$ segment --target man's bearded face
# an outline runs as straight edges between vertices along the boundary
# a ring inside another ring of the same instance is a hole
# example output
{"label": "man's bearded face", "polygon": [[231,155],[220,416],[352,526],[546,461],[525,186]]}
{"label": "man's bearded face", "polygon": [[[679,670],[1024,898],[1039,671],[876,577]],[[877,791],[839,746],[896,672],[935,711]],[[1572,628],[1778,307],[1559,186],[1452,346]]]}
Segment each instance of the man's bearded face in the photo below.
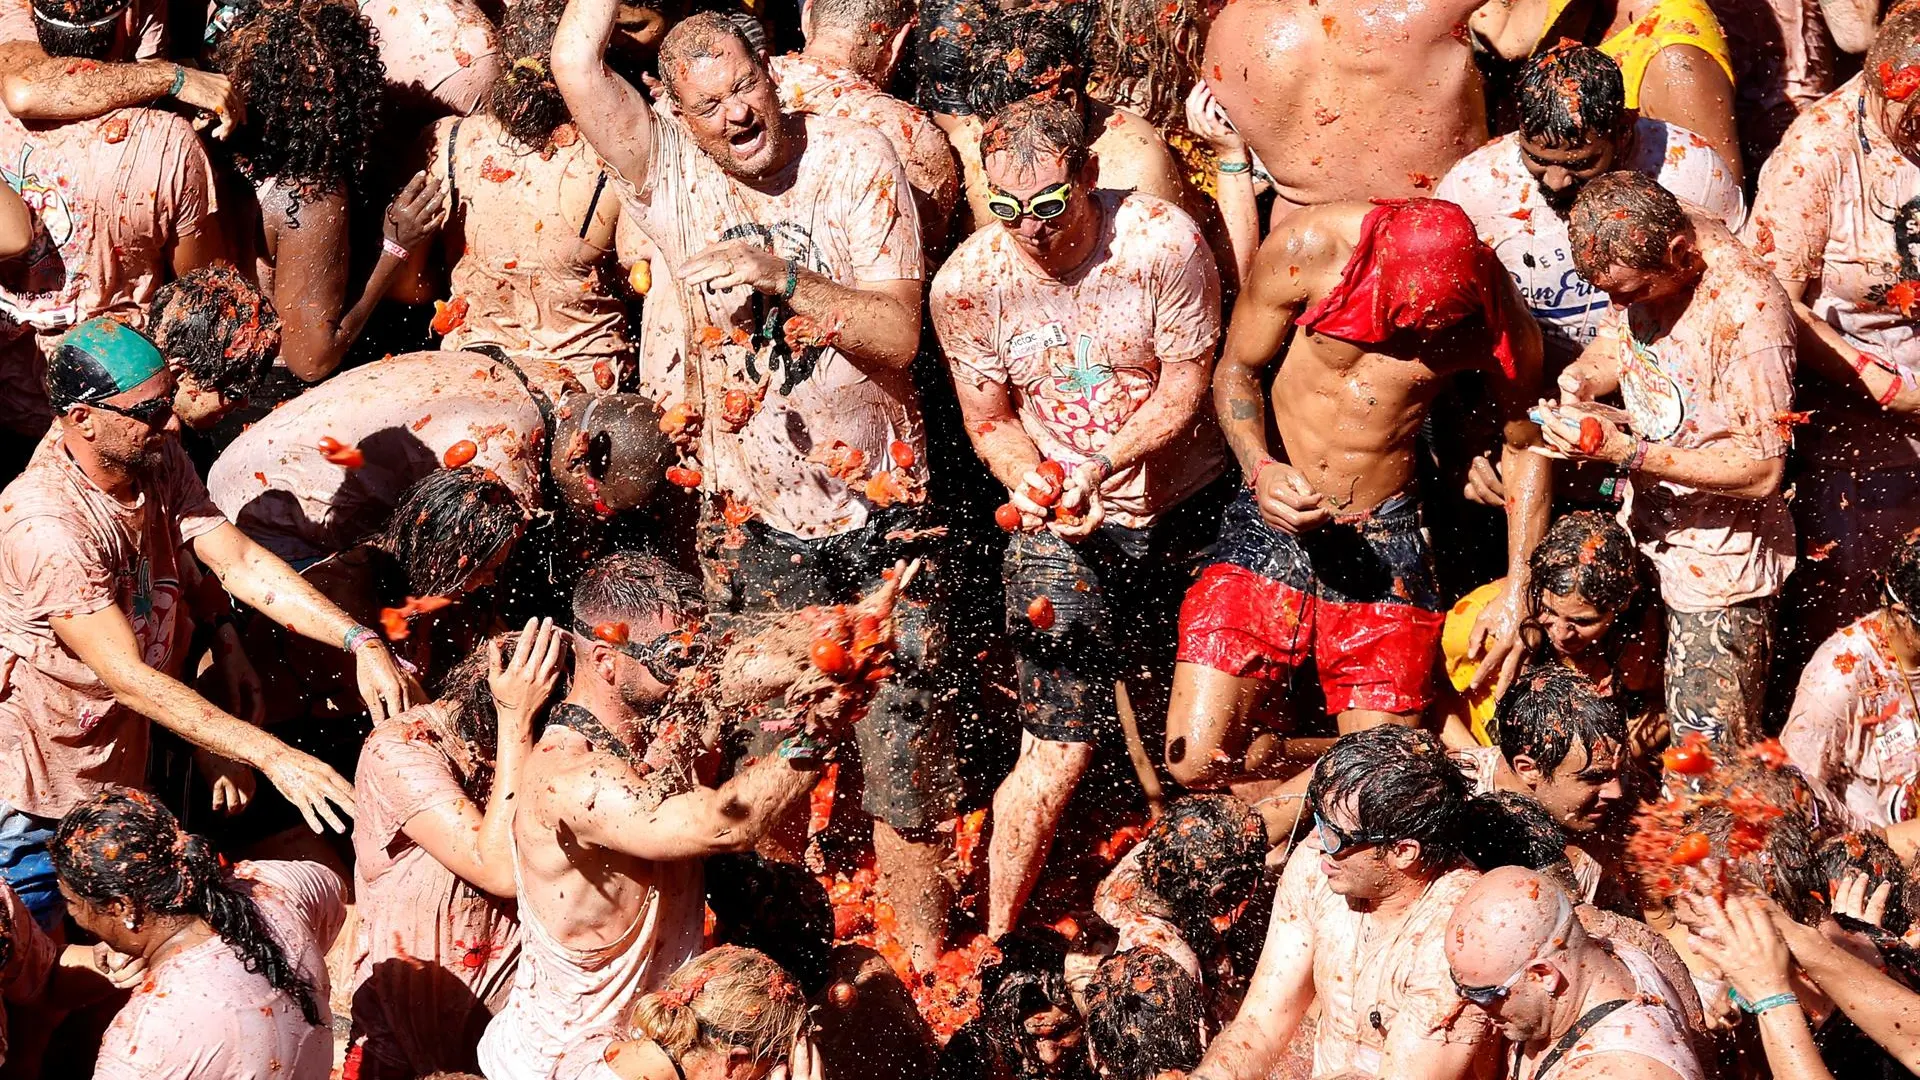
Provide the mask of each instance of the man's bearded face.
{"label": "man's bearded face", "polygon": [[1580,143],[1564,146],[1528,139],[1523,133],[1520,137],[1521,158],[1538,185],[1543,198],[1556,213],[1565,216],[1586,183],[1612,169],[1618,155],[1615,141],[1611,136],[1595,135]]}
{"label": "man's bearded face", "polygon": [[682,119],[699,149],[731,176],[750,181],[769,177],[788,165],[792,142],[770,73],[737,42],[728,37],[717,44],[713,55],[677,60],[669,81]]}

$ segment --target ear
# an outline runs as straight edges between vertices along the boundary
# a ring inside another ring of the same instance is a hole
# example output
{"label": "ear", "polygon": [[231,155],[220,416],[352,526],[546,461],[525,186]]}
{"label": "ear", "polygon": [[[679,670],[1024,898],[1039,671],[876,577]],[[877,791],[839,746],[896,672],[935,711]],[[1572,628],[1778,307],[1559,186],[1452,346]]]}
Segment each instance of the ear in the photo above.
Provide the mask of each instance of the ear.
{"label": "ear", "polygon": [[811,14],[813,7],[812,0],[803,0],[800,11],[800,19],[799,23],[803,38],[803,42],[810,42],[812,37],[811,28]]}
{"label": "ear", "polygon": [[1385,851],[1386,857],[1393,867],[1401,873],[1410,874],[1420,865],[1422,846],[1418,840],[1404,839],[1391,844]]}
{"label": "ear", "polygon": [[601,681],[610,685],[615,682],[617,651],[605,644],[597,641],[589,645],[589,663],[592,670]]}
{"label": "ear", "polygon": [[725,1075],[729,1077],[747,1072],[754,1063],[754,1057],[745,1047],[733,1046],[728,1049],[724,1066]]}
{"label": "ear", "polygon": [[916,23],[915,19],[909,19],[895,32],[889,44],[886,74],[890,77],[904,53]]}
{"label": "ear", "polygon": [[65,410],[64,417],[70,429],[77,431],[82,437],[90,441],[97,437],[97,429],[94,421],[95,413],[88,404],[76,403]]}
{"label": "ear", "polygon": [[1527,784],[1530,789],[1536,786],[1544,778],[1544,774],[1535,759],[1528,755],[1523,754],[1514,756],[1510,763],[1515,773]]}
{"label": "ear", "polygon": [[1098,156],[1090,147],[1078,178],[1079,185],[1086,189],[1091,190],[1097,186],[1099,175],[1099,161]]}
{"label": "ear", "polygon": [[1696,244],[1689,232],[1681,232],[1670,239],[1667,262],[1671,268],[1683,268],[1689,265],[1696,250]]}

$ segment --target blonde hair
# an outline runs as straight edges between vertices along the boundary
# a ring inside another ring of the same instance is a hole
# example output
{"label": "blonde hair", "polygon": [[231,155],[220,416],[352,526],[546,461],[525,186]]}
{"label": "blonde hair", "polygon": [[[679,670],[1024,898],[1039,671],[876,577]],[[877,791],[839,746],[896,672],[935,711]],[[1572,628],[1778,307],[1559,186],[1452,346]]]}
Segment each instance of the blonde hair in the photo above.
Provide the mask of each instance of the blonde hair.
{"label": "blonde hair", "polygon": [[757,950],[734,946],[720,946],[690,961],[673,974],[662,989],[645,995],[634,1006],[629,1021],[633,1035],[650,1039],[678,1060],[698,1049],[721,1050],[740,1047],[761,1061],[785,1055],[805,1022],[807,1005],[798,987],[779,965]]}

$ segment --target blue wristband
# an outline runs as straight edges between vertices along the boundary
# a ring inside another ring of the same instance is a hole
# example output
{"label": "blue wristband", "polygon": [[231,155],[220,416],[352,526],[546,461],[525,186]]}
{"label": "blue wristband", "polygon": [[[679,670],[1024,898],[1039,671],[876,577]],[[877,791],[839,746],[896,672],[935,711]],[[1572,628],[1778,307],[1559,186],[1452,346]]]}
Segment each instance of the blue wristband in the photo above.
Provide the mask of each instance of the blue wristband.
{"label": "blue wristband", "polygon": [[1758,1016],[1778,1007],[1799,1004],[1797,995],[1791,992],[1783,992],[1765,997],[1757,1001],[1749,1002],[1735,989],[1730,986],[1728,990],[1728,998],[1738,1009],[1751,1015]]}
{"label": "blue wristband", "polygon": [[187,72],[183,65],[176,64],[173,81],[166,97],[177,97],[185,85]]}

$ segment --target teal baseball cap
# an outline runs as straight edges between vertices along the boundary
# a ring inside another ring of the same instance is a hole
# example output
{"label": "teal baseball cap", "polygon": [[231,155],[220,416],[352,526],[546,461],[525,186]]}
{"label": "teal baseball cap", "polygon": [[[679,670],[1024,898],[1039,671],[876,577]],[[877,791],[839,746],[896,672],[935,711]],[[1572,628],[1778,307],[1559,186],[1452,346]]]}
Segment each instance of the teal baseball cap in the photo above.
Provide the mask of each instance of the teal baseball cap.
{"label": "teal baseball cap", "polygon": [[60,338],[47,363],[45,381],[53,408],[62,411],[74,404],[97,401],[132,390],[166,369],[166,360],[152,340],[118,320],[107,317],[97,317],[84,322]]}

